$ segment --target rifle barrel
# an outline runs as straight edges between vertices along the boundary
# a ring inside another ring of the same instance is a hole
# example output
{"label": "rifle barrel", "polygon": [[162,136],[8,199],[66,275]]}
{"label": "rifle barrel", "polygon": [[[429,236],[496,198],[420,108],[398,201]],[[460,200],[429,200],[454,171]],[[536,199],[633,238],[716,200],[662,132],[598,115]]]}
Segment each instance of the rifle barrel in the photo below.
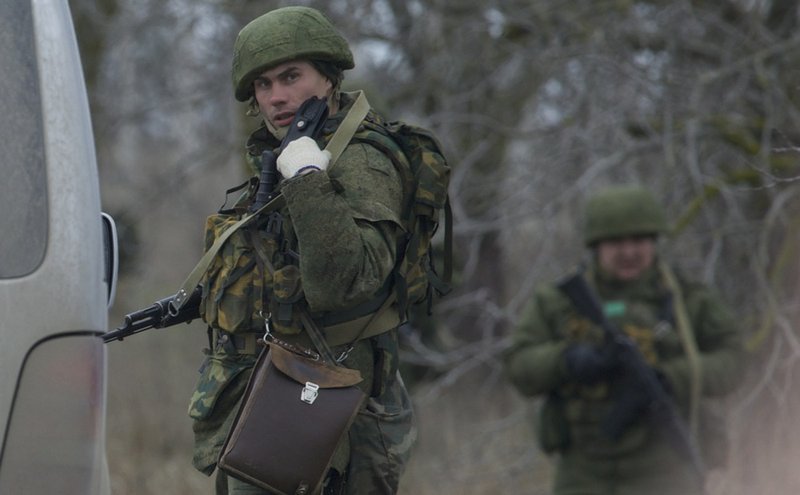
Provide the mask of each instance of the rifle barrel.
{"label": "rifle barrel", "polygon": [[170,308],[170,302],[175,300],[176,294],[159,300],[147,307],[125,315],[123,325],[103,335],[103,339],[106,343],[116,340],[122,340],[131,335],[153,328],[164,328],[192,320],[199,317],[199,309],[202,298],[202,286],[198,285],[178,313],[171,313]]}

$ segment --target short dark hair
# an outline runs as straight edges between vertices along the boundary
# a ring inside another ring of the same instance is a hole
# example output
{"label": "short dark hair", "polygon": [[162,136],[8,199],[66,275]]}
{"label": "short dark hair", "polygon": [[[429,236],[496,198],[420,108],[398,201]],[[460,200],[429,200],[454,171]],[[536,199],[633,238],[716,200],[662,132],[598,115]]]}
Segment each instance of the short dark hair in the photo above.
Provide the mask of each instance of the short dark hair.
{"label": "short dark hair", "polygon": [[322,60],[310,60],[311,65],[327,79],[332,83],[334,90],[338,90],[339,89],[344,78],[344,71],[337,65],[331,62]]}

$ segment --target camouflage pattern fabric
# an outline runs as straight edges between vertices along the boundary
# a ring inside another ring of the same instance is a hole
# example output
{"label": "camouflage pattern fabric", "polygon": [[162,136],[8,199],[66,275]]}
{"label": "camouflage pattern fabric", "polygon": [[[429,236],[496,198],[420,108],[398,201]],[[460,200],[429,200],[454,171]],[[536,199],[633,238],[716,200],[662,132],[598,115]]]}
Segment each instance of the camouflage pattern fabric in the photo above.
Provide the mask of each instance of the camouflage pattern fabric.
{"label": "camouflage pattern fabric", "polygon": [[195,447],[193,453],[193,464],[196,469],[208,475],[213,472],[222,446],[233,421],[255,361],[255,355],[242,355],[231,353],[219,345],[215,350],[206,350],[207,356],[201,369],[201,374],[189,404],[189,415],[193,420],[193,428],[195,439]]}
{"label": "camouflage pattern fabric", "polygon": [[[643,417],[626,430],[618,441],[612,441],[599,427],[613,406],[611,383],[603,381],[595,385],[580,385],[570,381],[561,354],[571,342],[600,342],[602,331],[580,315],[563,294],[554,287],[547,285],[539,289],[513,332],[513,343],[506,357],[508,375],[517,389],[527,396],[547,396],[538,418],[537,432],[544,449],[557,450],[555,494],[618,494],[622,493],[699,494],[691,464],[677,455],[671,444],[655,430],[660,427]],[[688,414],[690,370],[680,337],[665,312],[665,303],[669,295],[657,268],[652,268],[639,280],[625,284],[610,280],[590,268],[587,278],[604,302],[607,316],[630,334],[650,363],[664,375],[679,408],[684,415]],[[703,391],[708,396],[721,395],[729,392],[737,385],[741,370],[741,347],[740,334],[730,312],[710,290],[700,285],[682,281],[681,286],[703,365]],[[664,484],[669,479],[676,492]]]}
{"label": "camouflage pattern fabric", "polygon": [[416,428],[413,423],[413,415],[410,399],[398,373],[386,384],[385,391],[378,397],[368,399],[366,406],[358,415],[351,428],[349,435],[353,448],[346,480],[345,495],[388,495],[397,493],[400,478],[408,461],[417,436]]}
{"label": "camouflage pattern fabric", "polygon": [[[398,289],[402,291],[398,296],[398,300],[407,307],[431,299],[433,288],[446,290],[433,271],[431,241],[439,226],[441,213],[447,203],[450,168],[437,139],[427,130],[401,122],[386,122],[375,115],[370,115],[363,131],[356,134],[356,139],[372,143],[391,157],[403,177],[406,208],[403,215],[403,223],[408,233],[404,257],[396,273]],[[450,257],[451,253],[446,251],[444,258]]]}
{"label": "camouflage pattern fabric", "polygon": [[[204,293],[200,308],[200,315],[206,323],[215,328],[234,333],[250,330],[259,326],[258,322],[263,320],[262,314],[265,288],[272,285],[271,274],[257,263],[256,254],[252,246],[254,238],[262,235],[247,229],[240,229],[229,238],[209,267],[201,282]],[[241,215],[223,214],[215,214],[208,218],[206,224],[206,248],[212,245],[215,239],[240,219]],[[274,253],[278,248],[275,239],[264,237],[258,240],[268,252]]]}

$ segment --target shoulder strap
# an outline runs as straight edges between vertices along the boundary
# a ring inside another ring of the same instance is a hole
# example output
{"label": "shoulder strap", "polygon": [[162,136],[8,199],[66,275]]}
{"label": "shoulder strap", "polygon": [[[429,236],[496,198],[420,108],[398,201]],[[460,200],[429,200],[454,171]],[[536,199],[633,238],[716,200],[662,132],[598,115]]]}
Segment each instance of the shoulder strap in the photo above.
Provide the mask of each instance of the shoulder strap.
{"label": "shoulder strap", "polygon": [[358,96],[347,114],[328,143],[325,149],[331,153],[330,165],[332,166],[338,159],[353,137],[364,119],[370,110],[370,106],[363,91],[358,91]]}
{"label": "shoulder strap", "polygon": [[696,439],[698,424],[699,404],[702,393],[702,364],[700,360],[700,355],[695,338],[682,290],[675,274],[665,263],[661,262],[658,267],[667,286],[673,295],[676,325],[683,347],[686,352],[690,370],[690,409],[689,424],[691,433]]}

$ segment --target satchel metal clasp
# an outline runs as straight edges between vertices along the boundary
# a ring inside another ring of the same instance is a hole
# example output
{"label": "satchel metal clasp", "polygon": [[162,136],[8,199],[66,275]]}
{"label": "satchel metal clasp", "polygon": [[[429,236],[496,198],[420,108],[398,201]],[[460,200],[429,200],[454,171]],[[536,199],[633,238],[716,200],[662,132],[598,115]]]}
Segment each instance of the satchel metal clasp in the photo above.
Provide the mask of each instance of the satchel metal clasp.
{"label": "satchel metal clasp", "polygon": [[305,385],[301,393],[301,400],[306,403],[313,404],[317,397],[318,397],[319,385],[309,381],[305,383]]}

